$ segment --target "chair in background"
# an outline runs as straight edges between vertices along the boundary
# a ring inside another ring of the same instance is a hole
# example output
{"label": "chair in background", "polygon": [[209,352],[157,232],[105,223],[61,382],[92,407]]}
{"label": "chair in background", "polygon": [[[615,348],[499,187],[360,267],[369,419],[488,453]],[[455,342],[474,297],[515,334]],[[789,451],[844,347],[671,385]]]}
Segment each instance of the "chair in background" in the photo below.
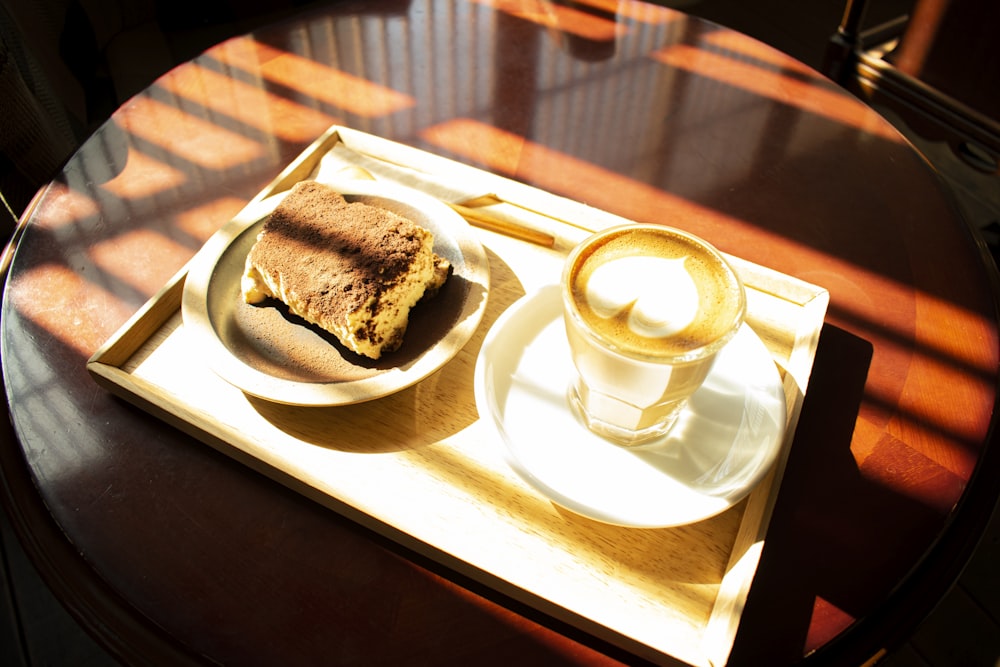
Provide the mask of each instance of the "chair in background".
{"label": "chair in background", "polygon": [[[175,65],[194,56],[215,43],[302,10],[321,0],[3,0],[0,4],[0,150],[0,191],[14,216],[19,217],[39,187],[53,178],[71,153],[125,101]],[[0,212],[0,234],[9,226],[6,210]]]}
{"label": "chair in background", "polygon": [[[3,120],[3,130],[0,134],[0,191],[4,196],[4,208],[18,216],[40,185],[53,176],[75,147],[83,133],[86,116],[85,93],[80,83],[59,56],[59,11],[49,3],[41,2],[34,4],[12,0],[0,4],[0,116]],[[5,239],[11,230],[7,210],[3,210]]]}
{"label": "chair in background", "polygon": [[1000,21],[1000,4],[993,0],[915,0],[909,14],[873,27],[865,28],[866,12],[873,0],[847,0],[841,25],[831,40],[825,70],[829,76],[874,106],[891,110],[916,132],[927,139],[946,142],[964,163],[983,173],[996,174],[1000,165],[1000,44],[995,38]]}

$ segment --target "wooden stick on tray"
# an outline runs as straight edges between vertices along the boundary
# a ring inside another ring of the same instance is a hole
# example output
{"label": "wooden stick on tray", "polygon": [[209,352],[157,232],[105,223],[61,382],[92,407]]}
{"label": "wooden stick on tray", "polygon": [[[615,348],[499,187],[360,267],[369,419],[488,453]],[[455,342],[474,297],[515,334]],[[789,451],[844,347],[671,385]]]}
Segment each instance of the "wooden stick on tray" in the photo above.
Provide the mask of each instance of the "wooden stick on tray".
{"label": "wooden stick on tray", "polygon": [[[553,247],[555,240],[553,236],[542,231],[483,210],[460,204],[448,202],[441,200],[474,226],[547,247]],[[377,180],[374,176],[364,168],[356,166],[342,168],[337,173],[341,176],[363,180]]]}

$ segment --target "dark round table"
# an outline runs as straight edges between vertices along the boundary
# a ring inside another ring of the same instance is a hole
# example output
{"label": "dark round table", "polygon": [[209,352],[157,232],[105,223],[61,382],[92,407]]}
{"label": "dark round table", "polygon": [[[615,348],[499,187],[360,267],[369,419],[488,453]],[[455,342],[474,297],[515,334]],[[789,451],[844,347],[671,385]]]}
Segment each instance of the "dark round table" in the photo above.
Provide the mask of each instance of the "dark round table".
{"label": "dark round table", "polygon": [[731,665],[860,662],[900,643],[945,592],[966,561],[996,499],[1000,468],[995,440],[998,340],[995,274],[938,177],[924,159],[882,118],[807,67],[745,36],[676,12],[636,2],[425,1],[338,5],[226,42],[167,74],[125,105],[82,146],[25,212],[11,248],[3,302],[2,361],[12,428],[2,449],[3,498],[25,547],[61,601],[115,656],[136,664],[607,664],[638,659],[430,561],[279,485],[97,387],[84,367],[89,356],[178,270],[210,236],[331,124],[341,124],[443,155],[633,219],[675,218],[723,250],[826,288],[832,295],[809,387],[762,556],[731,655]]}

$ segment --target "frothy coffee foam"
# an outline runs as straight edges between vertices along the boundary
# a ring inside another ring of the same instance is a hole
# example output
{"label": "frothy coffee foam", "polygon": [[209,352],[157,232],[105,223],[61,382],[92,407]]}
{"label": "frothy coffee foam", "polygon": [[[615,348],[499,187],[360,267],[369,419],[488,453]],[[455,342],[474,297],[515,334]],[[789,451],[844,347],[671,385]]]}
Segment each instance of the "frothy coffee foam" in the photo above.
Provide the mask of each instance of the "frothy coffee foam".
{"label": "frothy coffee foam", "polygon": [[582,253],[569,274],[570,286],[580,314],[588,324],[623,350],[643,355],[680,354],[703,347],[728,332],[742,308],[741,290],[738,280],[729,267],[711,251],[684,236],[664,228],[653,230],[631,230],[608,237]]}
{"label": "frothy coffee foam", "polygon": [[[653,338],[675,335],[692,324],[698,312],[699,298],[697,285],[684,266],[686,258],[668,258],[644,256],[634,256],[615,259],[599,266],[594,270],[586,284],[587,303],[599,317],[607,319],[627,312],[627,326],[636,335]],[[669,284],[669,291],[663,288]]]}

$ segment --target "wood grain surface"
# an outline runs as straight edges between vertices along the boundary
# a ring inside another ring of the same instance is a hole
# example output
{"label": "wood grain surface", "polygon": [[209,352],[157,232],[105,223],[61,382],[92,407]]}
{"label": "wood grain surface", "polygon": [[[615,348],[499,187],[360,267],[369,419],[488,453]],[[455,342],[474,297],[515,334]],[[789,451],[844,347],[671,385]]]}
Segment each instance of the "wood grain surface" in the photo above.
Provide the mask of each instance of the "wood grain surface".
{"label": "wood grain surface", "polygon": [[[946,591],[976,538],[979,510],[996,497],[996,390],[1000,373],[995,275],[937,173],[883,118],[809,68],[745,36],[674,11],[638,2],[584,3],[415,0],[333,5],[220,45],[168,73],[114,112],[35,199],[17,232],[5,283],[0,354],[16,444],[2,462],[20,535],[76,616],[118,653],[137,663],[157,654],[228,664],[399,664],[436,661],[488,664],[605,664],[641,662],[636,654],[443,565],[264,476],[107,392],[86,371],[86,360],[185,266],[198,249],[333,124],[407,145],[623,219],[672,223],[707,239],[728,254],[829,291],[830,297],[793,443],[729,657],[729,665],[862,662],[906,633]],[[367,443],[390,450],[419,426],[432,429],[428,447],[448,436],[441,407],[420,423],[417,399],[430,385],[390,400],[396,428],[374,426]],[[504,273],[504,244],[524,244],[496,234],[487,244],[496,278],[511,278],[511,299],[547,271],[542,263]],[[473,404],[455,398],[456,419],[475,429]],[[468,468],[469,485],[488,488],[477,466]],[[692,580],[689,591],[697,599],[711,598]]]}
{"label": "wood grain surface", "polygon": [[[263,473],[345,515],[481,582],[654,661],[667,655],[695,665],[724,664],[752,580],[805,391],[828,297],[825,290],[738,260],[748,294],[748,323],[759,327],[785,381],[786,427],[777,465],[748,498],[717,517],[672,529],[637,529],[604,525],[560,508],[529,486],[506,462],[503,445],[489,419],[479,418],[472,383],[478,352],[490,325],[521,296],[559,281],[565,254],[499,230],[480,234],[491,259],[487,315],[471,341],[437,373],[414,387],[364,404],[323,408],[279,404],[245,395],[202,364],[197,340],[177,312],[185,275],[179,275],[92,358],[87,367],[109,389]],[[265,199],[313,173],[325,154],[341,147],[428,175],[409,184],[432,193],[434,177],[447,173],[454,188],[468,182],[503,194],[508,206],[546,214],[551,238],[571,238],[621,220],[493,176],[345,128],[333,127],[254,199]],[[536,216],[522,218],[518,227],[531,229]]]}

